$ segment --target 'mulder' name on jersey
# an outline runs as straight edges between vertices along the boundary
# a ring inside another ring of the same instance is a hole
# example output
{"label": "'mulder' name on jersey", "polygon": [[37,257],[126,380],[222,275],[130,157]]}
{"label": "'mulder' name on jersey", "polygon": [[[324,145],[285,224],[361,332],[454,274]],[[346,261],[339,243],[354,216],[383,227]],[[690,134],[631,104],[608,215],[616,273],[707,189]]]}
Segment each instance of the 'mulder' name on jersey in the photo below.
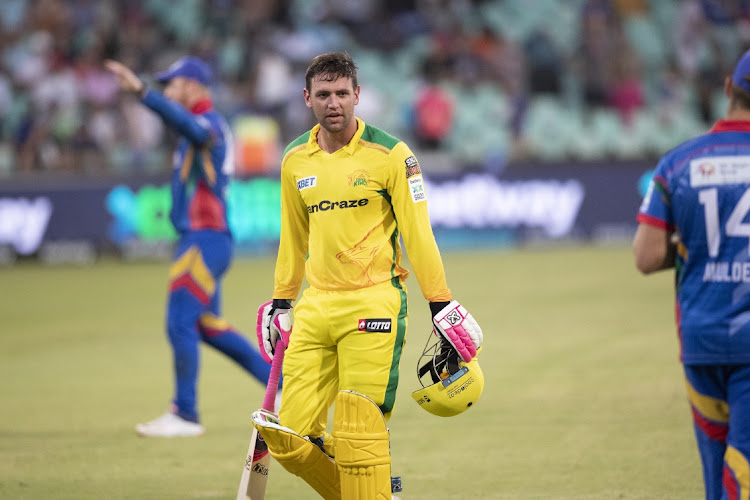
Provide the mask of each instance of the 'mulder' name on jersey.
{"label": "'mulder' name on jersey", "polygon": [[703,282],[726,283],[746,283],[750,282],[750,262],[707,262],[704,268]]}
{"label": "'mulder' name on jersey", "polygon": [[316,204],[307,207],[308,213],[315,213],[319,211],[326,211],[338,208],[343,209],[360,207],[365,206],[369,203],[369,199],[361,199],[357,200],[349,200],[335,201],[323,200]]}

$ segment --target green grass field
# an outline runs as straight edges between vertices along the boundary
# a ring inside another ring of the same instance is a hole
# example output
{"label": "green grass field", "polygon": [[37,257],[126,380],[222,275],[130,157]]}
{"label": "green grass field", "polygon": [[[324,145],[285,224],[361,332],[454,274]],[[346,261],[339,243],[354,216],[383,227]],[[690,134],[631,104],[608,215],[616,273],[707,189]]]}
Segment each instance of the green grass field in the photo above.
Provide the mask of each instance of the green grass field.
{"label": "green grass field", "polygon": [[[429,312],[414,277],[410,277],[410,331],[402,361],[400,391],[391,423],[393,474],[403,476],[403,499],[700,499],[704,492],[684,387],[673,320],[672,275],[668,272],[646,278],[635,272],[629,247],[541,249],[443,254],[453,295],[468,307],[485,331],[485,347],[480,359],[487,383],[478,405],[460,416],[444,420],[422,411],[409,395],[419,388],[414,369],[429,330]],[[0,271],[0,406],[0,499],[234,499],[251,431],[248,415],[261,404],[263,389],[231,362],[205,347],[203,352],[199,407],[208,432],[198,439],[152,440],[137,437],[132,427],[165,411],[172,391],[171,356],[163,329],[167,263],[136,264],[107,261],[90,268],[63,267],[45,268],[28,262]],[[257,305],[268,299],[272,288],[273,258],[238,259],[225,280],[224,314],[231,323],[253,336]],[[283,500],[317,498],[304,482],[272,463],[267,498]]]}

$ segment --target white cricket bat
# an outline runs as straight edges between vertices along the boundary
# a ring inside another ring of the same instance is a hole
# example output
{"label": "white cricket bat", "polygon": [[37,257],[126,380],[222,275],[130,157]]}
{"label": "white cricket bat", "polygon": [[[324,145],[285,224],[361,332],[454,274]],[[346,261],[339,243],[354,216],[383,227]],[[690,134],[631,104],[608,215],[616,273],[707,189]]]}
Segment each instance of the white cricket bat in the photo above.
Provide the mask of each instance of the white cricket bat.
{"label": "white cricket bat", "polygon": [[[237,494],[237,500],[264,500],[270,465],[271,456],[266,443],[254,427]],[[278,388],[285,347],[282,342],[277,342],[271,369],[262,408],[274,413],[275,398]]]}

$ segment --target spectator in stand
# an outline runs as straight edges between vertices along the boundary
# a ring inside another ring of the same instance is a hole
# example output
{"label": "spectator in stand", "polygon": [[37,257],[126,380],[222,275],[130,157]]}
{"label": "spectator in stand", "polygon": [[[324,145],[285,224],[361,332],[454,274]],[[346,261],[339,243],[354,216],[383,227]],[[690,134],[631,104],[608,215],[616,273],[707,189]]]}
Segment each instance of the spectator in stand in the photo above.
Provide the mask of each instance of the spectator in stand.
{"label": "spectator in stand", "polygon": [[[140,74],[149,74],[186,52],[200,55],[215,67],[222,83],[216,90],[215,107],[232,122],[243,115],[264,113],[277,123],[283,143],[293,140],[298,129],[312,127],[308,111],[297,99],[285,99],[284,82],[297,79],[313,55],[342,47],[369,51],[389,65],[390,79],[403,83],[404,101],[416,105],[422,65],[435,54],[423,45],[433,43],[442,57],[441,65],[449,69],[443,81],[458,86],[458,92],[475,92],[481,84],[495,84],[510,96],[513,118],[498,120],[498,126],[513,132],[514,140],[521,133],[527,96],[543,93],[554,99],[567,99],[575,90],[587,110],[605,105],[631,109],[638,100],[632,78],[624,81],[617,56],[627,51],[621,18],[650,16],[668,46],[665,60],[674,60],[686,94],[700,97],[685,101],[689,113],[701,114],[710,124],[719,89],[716,76],[750,44],[750,0],[671,0],[663,3],[646,0],[580,0],[580,33],[550,29],[550,20],[536,18],[537,25],[514,24],[511,37],[495,36],[505,26],[508,3],[501,0],[389,0],[301,2],[297,0],[195,0],[185,9],[172,9],[169,0],[108,0],[0,0],[0,65],[3,69],[1,148],[15,141],[14,169],[43,171],[73,168],[86,171],[92,163],[127,169],[168,170],[169,136],[156,130],[148,139],[143,131],[155,129],[125,101],[111,98],[112,80],[97,71],[105,57],[124,60]],[[379,103],[378,96],[392,91],[377,79],[360,106],[372,123],[387,122],[397,135],[413,132],[414,123],[392,118],[402,111]],[[110,130],[102,143],[101,128],[89,126],[95,118],[108,124],[119,121],[121,130]],[[454,123],[464,124],[461,107],[454,108]],[[673,4],[674,19],[663,18],[668,9],[662,3]],[[487,28],[477,36],[475,21],[486,23]],[[548,0],[568,9],[569,0]],[[443,141],[440,148],[454,148],[456,143]],[[266,68],[262,75],[249,68]],[[666,67],[650,72],[657,77]],[[8,87],[13,99],[8,109]],[[279,53],[269,56],[269,46]]]}
{"label": "spectator in stand", "polygon": [[644,93],[641,78],[639,63],[636,54],[632,51],[627,51],[618,55],[619,62],[615,66],[613,72],[613,79],[609,93],[609,103],[618,113],[618,114],[624,126],[631,126],[636,111],[642,108],[645,103]]}
{"label": "spectator in stand", "polygon": [[486,27],[482,30],[481,35],[473,40],[472,49],[485,66],[487,78],[500,85],[507,96],[511,108],[510,127],[514,141],[520,140],[525,114],[528,106],[527,85],[527,72],[525,55],[522,47],[503,35],[499,30]]}
{"label": "spectator in stand", "polygon": [[529,92],[533,94],[546,93],[558,95],[562,92],[562,76],[565,70],[565,61],[561,52],[546,30],[540,29],[533,32],[526,41],[523,48],[527,59]]}
{"label": "spectator in stand", "polygon": [[454,116],[454,104],[450,94],[440,86],[441,73],[440,68],[440,62],[434,59],[428,59],[423,66],[423,85],[418,94],[414,107],[414,132],[419,148],[425,150],[436,150],[441,149],[452,128]]}
{"label": "spectator in stand", "polygon": [[657,111],[660,124],[664,126],[669,126],[686,110],[688,95],[685,79],[680,72],[678,67],[676,61],[672,60],[663,69],[658,80],[658,94]]}
{"label": "spectator in stand", "polygon": [[719,117],[715,115],[714,104],[714,98],[716,89],[715,82],[721,80],[723,76],[731,72],[731,63],[717,41],[711,38],[708,42],[709,54],[699,68],[694,84],[697,91],[700,116],[705,124],[709,125]]}
{"label": "spectator in stand", "polygon": [[700,0],[704,15],[708,21],[715,25],[730,26],[743,16],[747,14],[750,7],[750,3],[746,0]]}
{"label": "spectator in stand", "polygon": [[581,80],[583,88],[583,100],[585,105],[591,107],[607,106],[610,87],[613,81],[613,66],[623,41],[622,29],[609,2],[605,0],[588,0],[583,6],[581,23],[582,29],[580,43],[575,55],[575,66]]}
{"label": "spectator in stand", "polygon": [[649,9],[648,0],[613,0],[615,8],[621,17],[634,16],[643,16],[648,15]]}
{"label": "spectator in stand", "polygon": [[708,23],[703,13],[703,9],[699,0],[684,0],[679,6],[673,35],[676,59],[679,69],[685,77],[692,80],[698,75],[702,59],[708,48]]}

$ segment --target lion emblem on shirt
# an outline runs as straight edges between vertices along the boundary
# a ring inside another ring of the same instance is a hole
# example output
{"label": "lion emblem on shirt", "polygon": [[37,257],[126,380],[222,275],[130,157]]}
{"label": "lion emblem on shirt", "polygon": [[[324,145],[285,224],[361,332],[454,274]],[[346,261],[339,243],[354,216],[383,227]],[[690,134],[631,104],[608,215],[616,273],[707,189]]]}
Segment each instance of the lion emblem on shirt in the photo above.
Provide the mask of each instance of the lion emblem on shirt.
{"label": "lion emblem on shirt", "polygon": [[353,187],[365,186],[369,185],[370,175],[367,171],[359,169],[348,175],[348,184]]}

